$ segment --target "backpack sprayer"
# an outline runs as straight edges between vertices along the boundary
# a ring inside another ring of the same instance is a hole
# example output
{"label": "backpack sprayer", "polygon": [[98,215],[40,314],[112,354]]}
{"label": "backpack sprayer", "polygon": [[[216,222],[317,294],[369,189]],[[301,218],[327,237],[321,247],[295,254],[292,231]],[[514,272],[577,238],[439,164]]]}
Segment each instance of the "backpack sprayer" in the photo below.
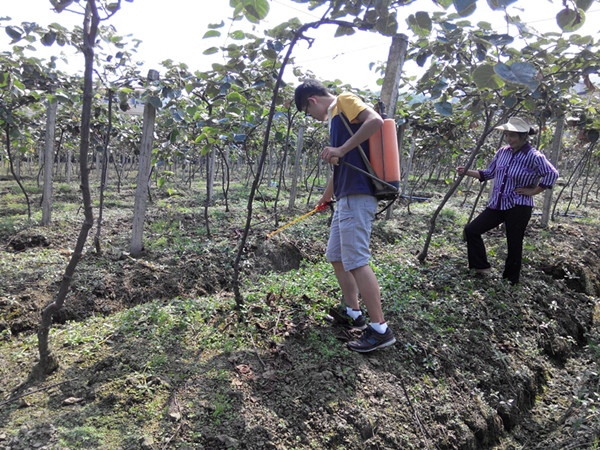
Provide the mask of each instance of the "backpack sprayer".
{"label": "backpack sprayer", "polygon": [[[375,190],[374,194],[376,198],[386,200],[394,200],[397,198],[400,184],[400,172],[398,143],[396,133],[396,125],[394,120],[387,117],[385,113],[385,105],[379,100],[377,107],[379,113],[384,120],[383,126],[369,138],[369,155],[368,159],[361,143],[357,147],[367,171],[348,163],[342,159],[337,159],[334,164],[341,163],[366,176],[372,180]],[[346,117],[340,111],[340,117],[350,134],[354,134]]]}
{"label": "backpack sprayer", "polygon": [[400,175],[399,152],[396,125],[394,119],[388,117],[385,112],[385,104],[379,100],[378,103],[378,109],[381,116],[384,120],[384,124],[380,130],[372,135],[369,139],[369,146],[370,150],[369,159],[375,173],[380,180],[384,182],[392,185],[397,194],[400,184],[401,177]]}

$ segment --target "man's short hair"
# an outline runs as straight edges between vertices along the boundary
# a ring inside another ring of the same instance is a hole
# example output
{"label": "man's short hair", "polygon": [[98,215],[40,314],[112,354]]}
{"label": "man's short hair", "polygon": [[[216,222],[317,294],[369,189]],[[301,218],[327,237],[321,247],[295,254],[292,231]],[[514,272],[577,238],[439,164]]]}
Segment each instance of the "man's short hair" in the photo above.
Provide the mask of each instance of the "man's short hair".
{"label": "man's short hair", "polygon": [[307,103],[309,97],[314,96],[326,96],[331,93],[324,84],[314,79],[308,79],[299,85],[295,90],[295,103],[298,110],[301,111],[305,110]]}

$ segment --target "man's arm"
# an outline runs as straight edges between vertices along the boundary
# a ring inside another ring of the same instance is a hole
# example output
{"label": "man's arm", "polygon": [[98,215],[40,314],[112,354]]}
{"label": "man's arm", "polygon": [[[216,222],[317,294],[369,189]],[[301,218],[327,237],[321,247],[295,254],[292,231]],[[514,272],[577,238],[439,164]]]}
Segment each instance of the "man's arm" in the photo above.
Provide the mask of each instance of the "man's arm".
{"label": "man's arm", "polygon": [[333,195],[334,195],[333,178],[333,174],[329,179],[328,183],[322,195],[320,200],[318,201],[318,205],[321,205],[328,202],[332,201]]}
{"label": "man's arm", "polygon": [[326,146],[321,153],[321,158],[331,164],[336,164],[341,157],[360,144],[365,141],[383,126],[383,120],[380,115],[371,108],[366,108],[358,114],[357,119],[361,124],[361,125],[354,135],[349,138],[341,147],[334,147]]}

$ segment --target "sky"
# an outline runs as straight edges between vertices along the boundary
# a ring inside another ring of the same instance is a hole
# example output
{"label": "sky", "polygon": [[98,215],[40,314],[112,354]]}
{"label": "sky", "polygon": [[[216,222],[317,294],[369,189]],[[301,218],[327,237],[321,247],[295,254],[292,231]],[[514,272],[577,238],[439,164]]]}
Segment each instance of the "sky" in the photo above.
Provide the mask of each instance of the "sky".
{"label": "sky", "polygon": [[[210,56],[202,55],[205,48],[224,45],[226,30],[246,29],[260,36],[262,29],[251,29],[252,25],[245,21],[231,22],[231,10],[228,0],[137,0],[130,2],[122,0],[122,8],[107,22],[116,28],[118,34],[131,36],[142,41],[138,49],[136,59],[144,62],[144,70],[154,68],[161,71],[160,62],[166,59],[186,63],[191,70],[208,70],[213,62],[223,62],[218,55]],[[304,42],[299,43],[294,52],[296,64],[312,72],[322,80],[339,79],[358,88],[380,89],[375,82],[382,76],[369,69],[371,63],[385,63],[391,43],[391,38],[368,32],[358,32],[351,36],[334,38],[335,26],[327,26],[306,34],[316,38],[311,48]],[[56,21],[67,28],[82,24],[82,16],[66,11],[59,14],[52,11],[50,0],[3,0],[0,17],[11,17],[11,22],[0,19],[0,26],[19,25],[24,21],[35,22],[44,26]],[[562,9],[561,0],[520,0],[508,7],[511,14],[517,14],[531,26],[540,31],[560,31],[555,19],[556,14]],[[292,17],[297,17],[303,22],[316,21],[322,16],[323,10],[309,11],[307,4],[296,3],[290,0],[270,0],[271,9],[264,23],[266,28],[273,27]],[[473,23],[484,20],[500,27],[500,32],[506,32],[506,25],[502,18],[502,13],[491,11],[484,0],[478,0],[476,13],[466,18]],[[435,8],[432,0],[418,0],[411,5],[400,8],[398,17],[399,27],[398,32],[411,36],[405,21],[408,15],[420,10],[431,11]],[[586,23],[577,33],[595,35],[600,32],[600,2],[596,1],[588,11]],[[219,23],[225,21],[221,37],[202,39],[209,24]],[[404,67],[405,72],[417,73],[419,69],[413,62],[407,62]],[[6,48],[9,40],[5,32],[0,31],[0,48]],[[78,64],[70,58],[70,67]],[[56,51],[54,46],[47,51]]]}

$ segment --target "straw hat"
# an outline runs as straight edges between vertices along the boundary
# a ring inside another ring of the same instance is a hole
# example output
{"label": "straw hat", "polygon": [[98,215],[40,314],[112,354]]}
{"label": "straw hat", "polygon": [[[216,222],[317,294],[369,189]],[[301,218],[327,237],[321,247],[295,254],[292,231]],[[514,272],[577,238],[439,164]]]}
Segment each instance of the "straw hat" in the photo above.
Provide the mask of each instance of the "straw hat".
{"label": "straw hat", "polygon": [[514,132],[523,133],[529,133],[531,126],[524,120],[520,118],[516,117],[511,117],[508,122],[502,125],[495,127],[495,129]]}

